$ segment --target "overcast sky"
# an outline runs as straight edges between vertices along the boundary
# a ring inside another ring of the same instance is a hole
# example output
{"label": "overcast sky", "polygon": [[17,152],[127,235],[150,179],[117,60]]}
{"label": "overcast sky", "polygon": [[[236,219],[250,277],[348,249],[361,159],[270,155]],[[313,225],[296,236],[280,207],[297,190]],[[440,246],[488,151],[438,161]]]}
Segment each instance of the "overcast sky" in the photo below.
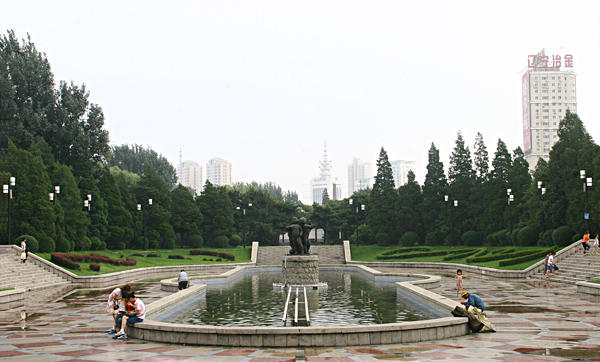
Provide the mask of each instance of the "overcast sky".
{"label": "overcast sky", "polygon": [[427,164],[427,152],[432,142],[439,148],[446,168],[459,129],[472,150],[476,132],[482,133],[492,159],[499,137],[512,150],[522,145],[521,72],[527,68],[527,56],[545,48],[548,54],[573,54],[577,82],[578,113],[594,139],[600,138],[600,1],[320,1],[22,1],[0,0],[0,30],[14,29],[20,39],[30,35],[38,50],[47,53],[57,83],[61,80],[85,83],[91,94],[89,99],[103,108],[112,145],[141,143],[164,155],[176,166],[181,149],[184,160],[193,160],[205,166],[210,158],[221,157],[233,163],[233,181],[273,181],[285,189],[295,190],[303,202],[310,202],[310,179],[318,175],[325,140],[335,175],[343,180],[343,197],[347,197],[347,166],[355,156],[375,164],[380,148],[384,146],[391,160],[416,160],[416,178],[423,183]]}

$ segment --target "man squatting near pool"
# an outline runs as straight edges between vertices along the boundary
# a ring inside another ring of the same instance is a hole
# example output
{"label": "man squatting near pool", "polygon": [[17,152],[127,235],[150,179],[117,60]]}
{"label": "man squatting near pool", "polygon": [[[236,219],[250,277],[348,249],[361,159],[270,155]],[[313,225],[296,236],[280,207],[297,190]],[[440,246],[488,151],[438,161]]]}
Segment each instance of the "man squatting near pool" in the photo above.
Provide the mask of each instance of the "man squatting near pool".
{"label": "man squatting near pool", "polygon": [[190,284],[189,278],[186,272],[182,269],[178,276],[178,290],[182,290],[188,288]]}
{"label": "man squatting near pool", "polygon": [[473,306],[478,309],[482,312],[485,311],[485,305],[483,301],[480,297],[465,290],[464,289],[461,293],[462,298],[467,300],[461,301],[461,302],[465,307],[468,310],[470,306]]}

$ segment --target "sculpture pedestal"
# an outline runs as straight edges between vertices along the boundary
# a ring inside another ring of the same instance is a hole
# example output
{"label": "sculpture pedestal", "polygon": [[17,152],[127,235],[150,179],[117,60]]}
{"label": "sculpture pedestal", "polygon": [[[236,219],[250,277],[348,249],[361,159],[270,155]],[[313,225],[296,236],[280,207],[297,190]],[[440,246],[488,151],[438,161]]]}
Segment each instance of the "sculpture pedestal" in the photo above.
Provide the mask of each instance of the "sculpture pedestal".
{"label": "sculpture pedestal", "polygon": [[283,279],[283,284],[294,285],[315,285],[319,283],[319,260],[317,255],[287,255],[284,259],[282,267]]}

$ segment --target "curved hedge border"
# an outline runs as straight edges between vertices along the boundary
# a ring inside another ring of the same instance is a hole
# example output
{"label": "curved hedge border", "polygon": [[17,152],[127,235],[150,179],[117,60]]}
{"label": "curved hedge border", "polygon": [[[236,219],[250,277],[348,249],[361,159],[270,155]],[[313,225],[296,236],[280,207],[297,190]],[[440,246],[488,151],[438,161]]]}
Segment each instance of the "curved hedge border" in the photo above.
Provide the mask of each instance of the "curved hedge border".
{"label": "curved hedge border", "polygon": [[522,256],[514,258],[501,260],[499,262],[499,267],[513,265],[521,263],[530,261],[532,260],[544,258],[548,253],[552,251],[552,249],[549,249],[541,251],[535,253]]}
{"label": "curved hedge border", "polygon": [[402,248],[394,249],[386,251],[378,255],[390,255],[406,253],[417,251],[431,251],[431,248],[427,247],[404,247]]}
{"label": "curved hedge border", "polygon": [[508,253],[500,254],[485,256],[475,256],[471,258],[467,259],[467,262],[485,262],[499,260],[509,259],[524,256],[532,254],[532,250],[523,250],[521,251]]}
{"label": "curved hedge border", "polygon": [[515,252],[516,249],[514,248],[504,248],[496,250],[491,253],[493,255],[505,254]]}
{"label": "curved hedge border", "polygon": [[479,249],[479,251],[468,258],[466,260],[467,263],[478,262],[477,259],[484,256],[488,253],[488,249],[486,248],[481,248],[483,249]]}
{"label": "curved hedge border", "polygon": [[190,255],[204,255],[220,257],[231,261],[235,260],[235,256],[231,254],[224,253],[212,251],[201,250],[193,249],[195,250],[190,250]]}
{"label": "curved hedge border", "polygon": [[443,261],[446,261],[459,259],[470,256],[478,252],[480,250],[478,249],[472,249],[470,250],[458,250],[447,255],[442,258]]}
{"label": "curved hedge border", "polygon": [[438,256],[442,255],[446,255],[450,252],[448,251],[431,251],[429,252],[406,253],[405,253],[398,255],[384,255],[384,253],[377,255],[376,258],[380,260],[401,259],[405,259],[421,257]]}

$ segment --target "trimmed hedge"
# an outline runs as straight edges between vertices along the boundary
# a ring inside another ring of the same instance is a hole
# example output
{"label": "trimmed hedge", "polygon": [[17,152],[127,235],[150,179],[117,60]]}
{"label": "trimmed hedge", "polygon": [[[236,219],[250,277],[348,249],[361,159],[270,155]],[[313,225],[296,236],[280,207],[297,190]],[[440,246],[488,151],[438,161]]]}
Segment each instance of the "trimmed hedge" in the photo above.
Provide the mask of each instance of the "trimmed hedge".
{"label": "trimmed hedge", "polygon": [[98,264],[91,264],[89,265],[91,270],[98,272],[100,271],[100,265]]}
{"label": "trimmed hedge", "polygon": [[552,249],[548,249],[546,250],[541,251],[534,253],[530,253],[530,254],[514,258],[502,260],[499,261],[499,267],[513,265],[533,260],[540,259],[544,258]]}
{"label": "trimmed hedge", "polygon": [[447,255],[442,258],[443,261],[454,260],[464,258],[472,255],[478,252],[480,250],[478,249],[469,249],[467,250],[458,250]]}
{"label": "trimmed hedge", "polygon": [[473,257],[472,260],[468,260],[466,261],[470,263],[473,262],[477,263],[480,262],[485,262],[499,260],[508,259],[522,256],[531,254],[533,252],[530,250],[525,250],[521,251],[508,253],[503,253],[485,256],[483,256]]}
{"label": "trimmed hedge", "polygon": [[172,254],[170,255],[168,255],[168,259],[184,259],[186,258],[180,255],[176,255]]}
{"label": "trimmed hedge", "polygon": [[397,255],[385,255],[379,254],[376,258],[380,260],[399,259],[405,259],[421,257],[437,256],[446,255],[450,252],[446,251],[438,251],[432,252],[434,251],[430,252],[426,252],[408,253]]}
{"label": "trimmed hedge", "polygon": [[[89,255],[60,254],[59,254],[57,253],[51,253],[51,259],[54,263],[55,256],[61,263],[63,258],[73,263],[72,266],[67,266],[65,267],[79,269],[81,268],[77,262],[84,262],[105,263],[113,265],[130,266],[135,266],[137,263],[137,261],[133,259],[127,258],[124,260],[120,260],[112,259],[103,255],[99,254],[92,253]],[[57,264],[63,266],[62,264],[56,263]],[[73,264],[77,265],[76,268]]]}
{"label": "trimmed hedge", "polygon": [[193,249],[195,250],[190,250],[190,255],[204,255],[220,257],[231,261],[235,260],[235,256],[231,254],[224,253],[212,251],[202,250],[197,250]]}
{"label": "trimmed hedge", "polygon": [[401,248],[389,250],[380,254],[381,255],[386,255],[399,254],[411,252],[416,251],[431,251],[431,248],[427,247],[405,247]]}
{"label": "trimmed hedge", "polygon": [[488,249],[486,248],[480,248],[478,252],[474,254],[470,257],[466,259],[466,261],[467,263],[476,262],[476,259],[484,256],[488,253]]}
{"label": "trimmed hedge", "polygon": [[514,252],[517,249],[513,248],[501,248],[503,249],[499,249],[494,251],[493,250],[491,254],[494,255],[510,253]]}

